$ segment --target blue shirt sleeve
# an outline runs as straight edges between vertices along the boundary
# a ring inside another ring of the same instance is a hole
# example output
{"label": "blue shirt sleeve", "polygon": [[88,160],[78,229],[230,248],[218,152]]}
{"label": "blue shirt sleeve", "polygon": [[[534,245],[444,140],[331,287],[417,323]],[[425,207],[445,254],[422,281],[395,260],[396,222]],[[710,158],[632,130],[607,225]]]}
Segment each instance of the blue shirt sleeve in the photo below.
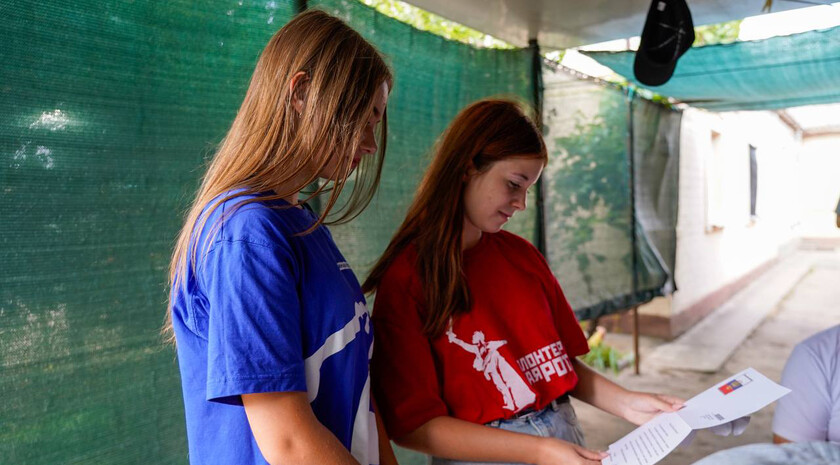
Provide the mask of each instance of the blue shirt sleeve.
{"label": "blue shirt sleeve", "polygon": [[209,306],[207,365],[207,400],[237,405],[241,405],[241,394],[272,392],[306,391],[306,385],[301,338],[301,307],[299,299],[294,255],[288,243],[261,243],[245,240],[223,240],[215,243],[202,262],[201,274]]}

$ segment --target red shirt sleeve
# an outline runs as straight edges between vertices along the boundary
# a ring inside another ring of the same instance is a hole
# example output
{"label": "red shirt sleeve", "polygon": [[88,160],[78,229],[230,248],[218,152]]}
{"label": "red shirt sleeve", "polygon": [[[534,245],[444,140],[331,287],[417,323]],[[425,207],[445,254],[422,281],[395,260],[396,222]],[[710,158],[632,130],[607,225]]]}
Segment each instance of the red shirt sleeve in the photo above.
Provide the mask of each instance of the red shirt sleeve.
{"label": "red shirt sleeve", "polygon": [[414,261],[406,259],[407,252],[398,257],[385,274],[377,289],[372,319],[374,330],[374,350],[371,366],[371,372],[374,395],[387,431],[391,438],[399,438],[413,431],[435,417],[448,415],[448,408],[442,399],[441,390],[429,340],[423,333],[418,294],[419,282],[410,264]]}

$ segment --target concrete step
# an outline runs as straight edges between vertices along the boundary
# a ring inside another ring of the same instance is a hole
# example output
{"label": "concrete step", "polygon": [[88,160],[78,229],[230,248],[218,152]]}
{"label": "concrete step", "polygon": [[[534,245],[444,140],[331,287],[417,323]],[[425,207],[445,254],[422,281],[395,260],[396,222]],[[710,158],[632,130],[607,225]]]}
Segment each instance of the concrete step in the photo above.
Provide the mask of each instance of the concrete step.
{"label": "concrete step", "polygon": [[764,319],[774,311],[785,297],[795,286],[813,267],[817,257],[814,253],[800,252],[781,260],[775,265],[693,327],[673,341],[659,347],[649,356],[647,363],[656,369],[677,369],[711,373],[718,371],[731,356],[738,347],[761,323]]}

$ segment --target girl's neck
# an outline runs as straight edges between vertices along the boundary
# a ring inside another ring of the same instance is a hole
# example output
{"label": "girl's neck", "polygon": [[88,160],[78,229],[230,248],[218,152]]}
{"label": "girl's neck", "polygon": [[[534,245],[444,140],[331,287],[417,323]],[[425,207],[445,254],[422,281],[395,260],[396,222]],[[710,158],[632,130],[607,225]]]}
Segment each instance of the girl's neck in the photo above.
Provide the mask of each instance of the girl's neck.
{"label": "girl's neck", "polygon": [[289,204],[294,206],[298,205],[298,202],[299,192],[294,192],[296,193],[283,197],[282,199],[289,203]]}
{"label": "girl's neck", "polygon": [[481,230],[476,227],[472,224],[465,218],[463,227],[462,231],[461,250],[464,251],[474,246],[478,243],[481,238],[482,234]]}
{"label": "girl's neck", "polygon": [[300,192],[299,186],[307,179],[303,176],[299,175],[282,184],[275,186],[273,190],[278,193],[286,194],[281,198],[291,205],[298,206]]}

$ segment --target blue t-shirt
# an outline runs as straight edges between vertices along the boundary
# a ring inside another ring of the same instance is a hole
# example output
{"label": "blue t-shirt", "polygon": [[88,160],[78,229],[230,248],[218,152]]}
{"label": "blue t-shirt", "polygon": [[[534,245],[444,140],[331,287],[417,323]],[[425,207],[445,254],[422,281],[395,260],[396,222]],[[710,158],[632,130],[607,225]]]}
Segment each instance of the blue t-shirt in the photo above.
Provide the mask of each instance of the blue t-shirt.
{"label": "blue t-shirt", "polygon": [[249,393],[305,391],[316,416],[345,446],[361,464],[378,464],[378,437],[370,399],[369,363],[373,340],[368,312],[358,281],[337,248],[327,228],[322,225],[308,235],[295,236],[315,223],[316,217],[309,209],[290,207],[283,201],[270,201],[251,195],[228,200],[210,214],[199,236],[195,270],[188,267],[173,300],[173,318],[182,382],[191,464],[266,464],[248,424],[240,395]]}

